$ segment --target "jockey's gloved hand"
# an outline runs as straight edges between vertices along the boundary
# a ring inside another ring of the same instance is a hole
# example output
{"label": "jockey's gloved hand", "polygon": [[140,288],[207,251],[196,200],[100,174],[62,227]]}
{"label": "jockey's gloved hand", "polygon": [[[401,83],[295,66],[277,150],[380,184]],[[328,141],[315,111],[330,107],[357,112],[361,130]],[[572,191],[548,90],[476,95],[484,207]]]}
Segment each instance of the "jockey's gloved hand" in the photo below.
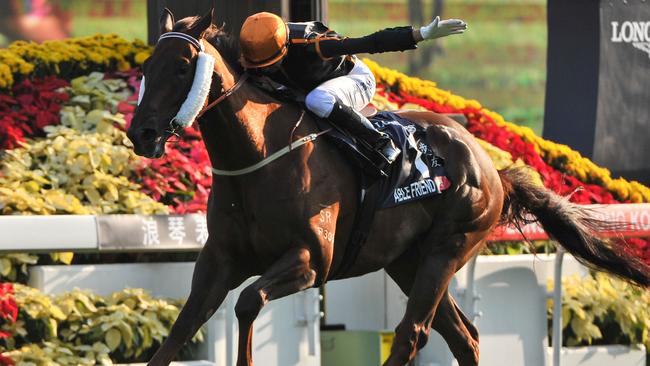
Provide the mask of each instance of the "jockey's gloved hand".
{"label": "jockey's gloved hand", "polygon": [[436,16],[436,18],[428,25],[420,28],[420,33],[423,40],[428,40],[447,36],[453,34],[460,34],[464,32],[467,28],[467,24],[462,20],[458,19],[454,19],[440,20],[440,16]]}

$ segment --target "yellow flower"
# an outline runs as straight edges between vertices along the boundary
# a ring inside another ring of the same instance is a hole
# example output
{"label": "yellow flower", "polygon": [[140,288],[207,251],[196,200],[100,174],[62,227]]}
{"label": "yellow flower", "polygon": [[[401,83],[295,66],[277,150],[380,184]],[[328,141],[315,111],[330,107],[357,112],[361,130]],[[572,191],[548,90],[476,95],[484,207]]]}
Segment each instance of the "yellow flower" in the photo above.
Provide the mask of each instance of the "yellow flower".
{"label": "yellow flower", "polygon": [[70,72],[70,70],[87,70],[92,67],[97,71],[102,71],[108,68],[120,70],[125,70],[141,64],[150,52],[150,47],[140,40],[129,42],[115,35],[100,35],[44,42],[40,44],[32,42],[18,41],[13,43],[6,49],[0,50],[0,88],[5,89],[11,88],[16,79],[16,75],[28,76],[32,73],[43,75],[53,74],[64,78],[78,75],[62,75],[61,72]]}
{"label": "yellow flower", "polygon": [[142,52],[139,52],[135,55],[134,60],[136,64],[141,65],[143,64],[146,59],[150,57],[150,52],[146,51]]}

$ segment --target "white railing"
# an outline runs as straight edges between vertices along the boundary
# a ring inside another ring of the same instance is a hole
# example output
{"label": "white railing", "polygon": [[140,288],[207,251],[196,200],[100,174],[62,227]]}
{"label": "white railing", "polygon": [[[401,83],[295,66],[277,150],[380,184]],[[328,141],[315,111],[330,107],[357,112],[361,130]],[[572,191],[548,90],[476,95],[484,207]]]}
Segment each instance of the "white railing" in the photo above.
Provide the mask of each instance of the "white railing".
{"label": "white railing", "polygon": [[[613,222],[626,223],[624,230],[615,232],[603,232],[603,236],[634,237],[650,237],[650,204],[615,204],[611,205],[589,205],[599,219]],[[554,266],[553,291],[546,295],[553,299],[553,317],[552,321],[553,331],[552,346],[553,366],[561,366],[560,358],[562,339],[562,313],[561,309],[562,291],[562,266],[565,250],[558,245]],[[491,235],[490,241],[541,240],[549,240],[548,236],[538,223],[531,223],[522,228],[523,236],[520,231],[512,227],[501,228]],[[465,303],[466,309],[470,309],[474,317],[481,315],[477,310],[476,301],[480,299],[480,295],[476,293],[474,286],[474,268],[476,264],[476,256],[468,264],[468,283],[465,295]]]}

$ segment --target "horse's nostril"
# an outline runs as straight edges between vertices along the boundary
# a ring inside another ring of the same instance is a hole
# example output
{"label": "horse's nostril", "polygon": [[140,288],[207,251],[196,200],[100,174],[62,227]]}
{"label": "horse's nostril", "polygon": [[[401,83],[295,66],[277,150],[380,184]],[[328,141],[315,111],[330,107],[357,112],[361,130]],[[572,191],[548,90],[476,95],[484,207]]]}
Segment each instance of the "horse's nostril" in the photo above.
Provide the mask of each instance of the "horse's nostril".
{"label": "horse's nostril", "polygon": [[142,140],[145,141],[151,141],[156,139],[157,135],[157,133],[155,129],[154,129],[147,128],[143,129],[140,135]]}

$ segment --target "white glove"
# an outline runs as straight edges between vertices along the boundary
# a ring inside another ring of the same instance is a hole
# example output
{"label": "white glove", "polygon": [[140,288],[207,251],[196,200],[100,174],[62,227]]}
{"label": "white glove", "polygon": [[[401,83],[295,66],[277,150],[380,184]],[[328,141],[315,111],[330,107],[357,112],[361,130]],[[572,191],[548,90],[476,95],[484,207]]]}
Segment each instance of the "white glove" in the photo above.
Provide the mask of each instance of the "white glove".
{"label": "white glove", "polygon": [[423,40],[428,40],[447,36],[453,34],[459,34],[464,32],[467,28],[467,24],[463,21],[459,19],[450,19],[441,21],[439,16],[436,17],[429,25],[421,27],[420,30]]}

